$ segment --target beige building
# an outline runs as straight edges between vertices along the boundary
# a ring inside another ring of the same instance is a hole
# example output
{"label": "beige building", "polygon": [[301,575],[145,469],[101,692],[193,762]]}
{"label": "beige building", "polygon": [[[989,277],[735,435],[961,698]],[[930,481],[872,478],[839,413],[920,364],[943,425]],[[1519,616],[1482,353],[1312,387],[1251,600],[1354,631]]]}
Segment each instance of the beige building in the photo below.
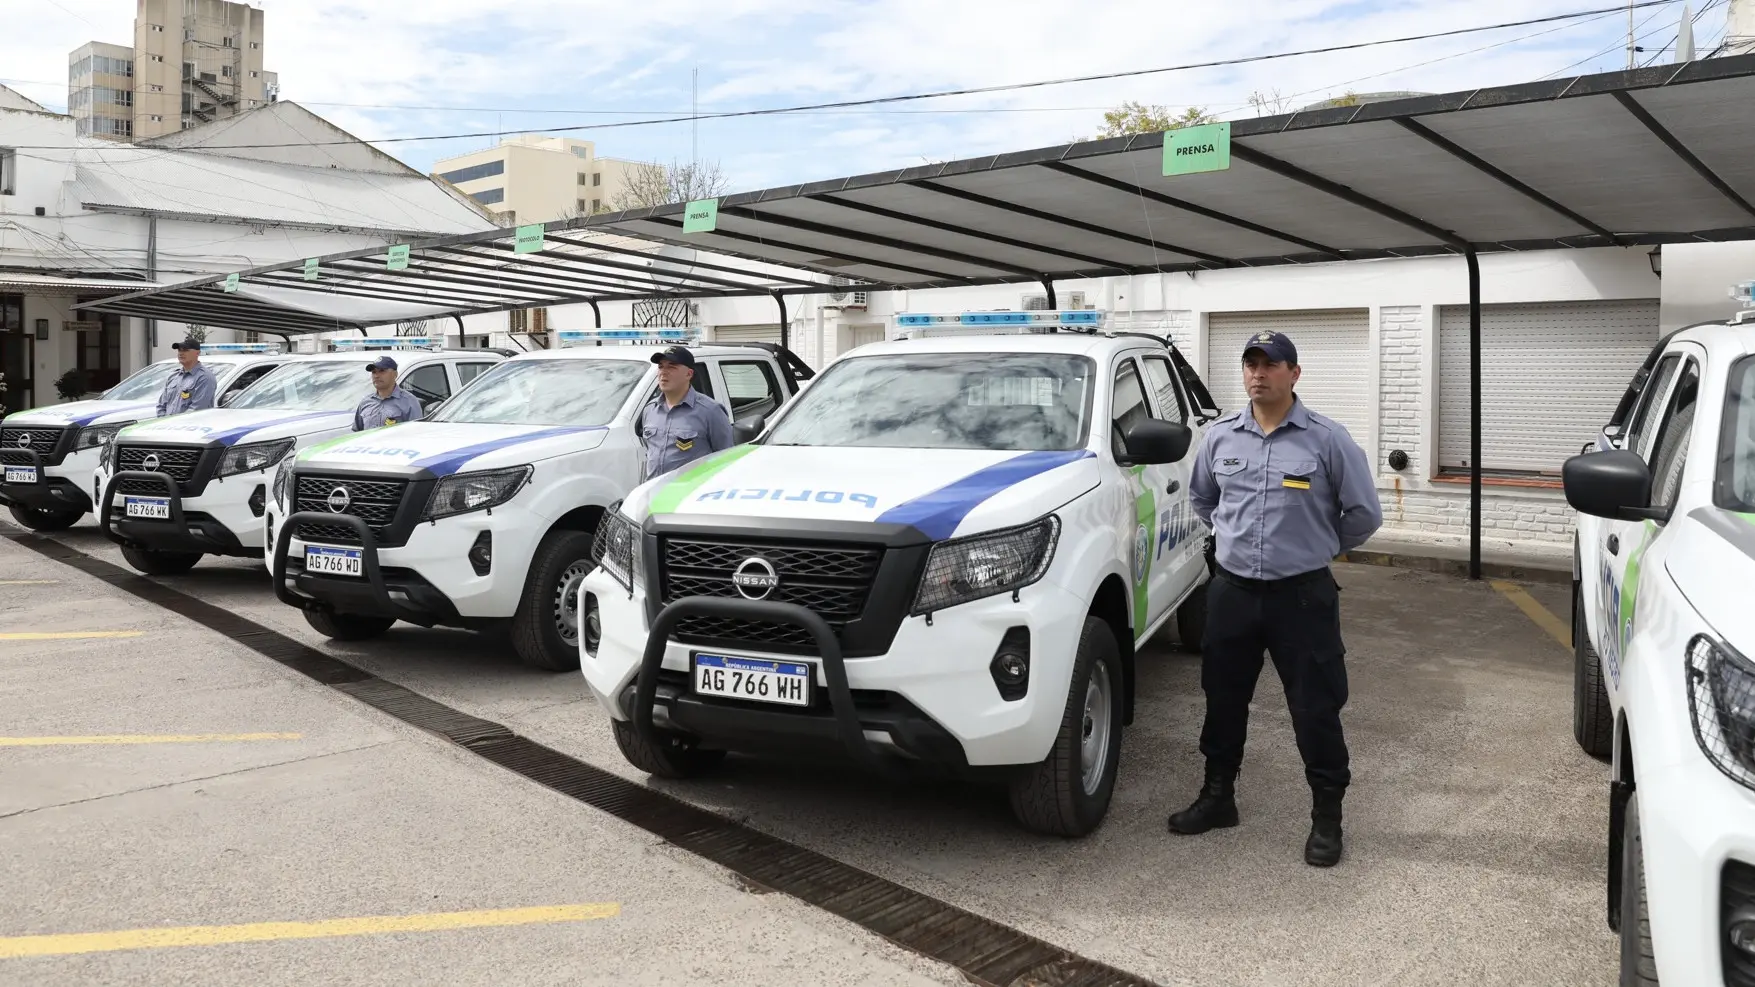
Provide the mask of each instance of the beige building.
{"label": "beige building", "polygon": [[277,76],[263,69],[264,12],[247,4],[215,0],[138,0],[133,48],[93,41],[69,54],[69,113],[75,118],[78,134],[125,141],[157,137],[230,116],[273,102],[279,93]]}
{"label": "beige building", "polygon": [[612,210],[633,169],[644,167],[639,162],[596,157],[593,142],[534,134],[507,137],[496,147],[441,160],[434,166],[435,174],[485,206],[503,214],[504,222],[545,222]]}

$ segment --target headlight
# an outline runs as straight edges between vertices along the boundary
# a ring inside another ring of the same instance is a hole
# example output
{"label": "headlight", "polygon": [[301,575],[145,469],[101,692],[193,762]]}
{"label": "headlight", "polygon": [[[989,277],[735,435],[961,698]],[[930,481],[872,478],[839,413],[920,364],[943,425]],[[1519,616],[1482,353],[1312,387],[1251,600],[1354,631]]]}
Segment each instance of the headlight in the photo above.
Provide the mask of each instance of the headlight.
{"label": "headlight", "polygon": [[639,573],[640,543],[640,528],[633,520],[619,512],[619,501],[605,515],[600,525],[596,547],[600,564],[626,588],[631,591]]}
{"label": "headlight", "polygon": [[533,466],[524,465],[507,469],[456,474],[441,479],[435,486],[422,520],[430,520],[490,508],[504,503],[516,495],[533,474]]}
{"label": "headlight", "polygon": [[241,473],[264,470],[278,462],[293,448],[295,439],[273,441],[234,446],[227,450],[222,459],[216,475],[222,477]]}
{"label": "headlight", "polygon": [[291,512],[292,505],[289,500],[289,492],[293,465],[296,460],[296,455],[290,452],[281,460],[275,476],[272,487],[272,497],[275,503],[285,511]]}
{"label": "headlight", "polygon": [[101,426],[89,426],[80,429],[76,438],[75,447],[76,451],[110,444],[119,430],[134,423],[130,422],[125,422]]}
{"label": "headlight", "polygon": [[910,615],[924,614],[998,594],[1016,591],[1037,581],[1046,573],[1053,556],[1060,528],[1059,517],[1052,515],[1024,526],[942,542],[933,547]]}
{"label": "headlight", "polygon": [[1755,788],[1755,665],[1734,650],[1703,635],[1698,635],[1688,645],[1686,671],[1690,707],[1696,740],[1708,759],[1725,774],[1746,787]]}

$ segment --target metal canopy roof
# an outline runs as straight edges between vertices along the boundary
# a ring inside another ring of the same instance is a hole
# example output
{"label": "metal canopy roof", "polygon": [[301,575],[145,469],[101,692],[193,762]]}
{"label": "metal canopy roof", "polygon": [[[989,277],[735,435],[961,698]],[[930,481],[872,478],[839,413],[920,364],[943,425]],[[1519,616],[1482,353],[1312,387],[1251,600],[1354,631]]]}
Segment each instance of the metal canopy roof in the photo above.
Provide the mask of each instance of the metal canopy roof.
{"label": "metal canopy roof", "polygon": [[[1068,278],[1461,253],[1755,239],[1755,54],[1232,122],[1231,167],[1223,171],[1164,177],[1161,133],[1143,134],[725,196],[713,232],[684,234],[681,203],[546,224],[545,250],[515,254],[511,229],[415,243],[407,270],[387,271],[383,247],[323,258],[320,279],[306,281],[299,261],[242,272],[237,292],[224,292],[221,276],[107,299],[87,309],[292,334],[527,307],[647,298],[819,293],[833,276],[853,290],[1053,281]],[[774,264],[768,273],[654,254],[659,243]]]}

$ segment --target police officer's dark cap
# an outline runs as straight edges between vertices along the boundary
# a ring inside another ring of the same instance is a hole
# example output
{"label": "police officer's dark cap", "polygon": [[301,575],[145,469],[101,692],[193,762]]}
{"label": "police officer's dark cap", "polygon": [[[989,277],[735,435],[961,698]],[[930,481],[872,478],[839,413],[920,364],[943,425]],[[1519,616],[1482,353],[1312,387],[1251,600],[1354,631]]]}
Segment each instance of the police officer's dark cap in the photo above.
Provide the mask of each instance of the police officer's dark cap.
{"label": "police officer's dark cap", "polygon": [[179,342],[173,342],[171,348],[174,350],[191,350],[200,351],[202,348],[202,343],[198,340],[191,338],[187,338]]}
{"label": "police officer's dark cap", "polygon": [[1290,366],[1297,365],[1297,351],[1291,340],[1284,333],[1272,332],[1260,332],[1249,338],[1244,351],[1244,357],[1252,350],[1261,350],[1272,362],[1282,362]]}
{"label": "police officer's dark cap", "polygon": [[395,360],[387,355],[381,355],[375,360],[367,364],[367,370],[396,370],[398,366]]}
{"label": "police officer's dark cap", "polygon": [[652,356],[650,361],[656,364],[667,361],[692,369],[696,367],[695,358],[688,349],[679,345],[671,345]]}

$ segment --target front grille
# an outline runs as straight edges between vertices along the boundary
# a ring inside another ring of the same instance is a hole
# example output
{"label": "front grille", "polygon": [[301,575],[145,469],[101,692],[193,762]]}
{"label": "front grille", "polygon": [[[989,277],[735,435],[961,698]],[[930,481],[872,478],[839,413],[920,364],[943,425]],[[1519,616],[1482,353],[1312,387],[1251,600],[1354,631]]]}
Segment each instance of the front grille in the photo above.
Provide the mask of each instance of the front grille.
{"label": "front grille", "polygon": [[[881,549],[863,546],[824,546],[712,540],[695,537],[667,536],[662,541],[661,599],[666,604],[688,596],[742,598],[730,577],[747,559],[760,557],[772,565],[779,582],[765,599],[801,605],[819,615],[839,634],[847,623],[862,616],[883,555]],[[808,629],[795,625],[710,616],[692,616],[677,622],[676,639],[693,644],[741,645],[767,651],[813,653],[818,649]]]}
{"label": "front grille", "polygon": [[1723,981],[1726,987],[1755,987],[1755,959],[1730,942],[1726,931],[1731,915],[1739,910],[1755,906],[1755,867],[1740,861],[1730,860],[1724,865],[1721,881],[1720,945]]}
{"label": "front grille", "polygon": [[115,485],[115,493],[122,494],[145,495],[162,497],[167,496],[169,492],[164,484],[142,478],[120,478]]}
{"label": "front grille", "polygon": [[[193,478],[203,450],[195,447],[163,446],[153,446],[117,444],[117,471],[145,470],[164,473],[180,483],[186,483]],[[149,469],[144,463],[149,456],[157,456],[156,469]],[[163,488],[159,487],[157,492],[163,494]]]}
{"label": "front grille", "polygon": [[[54,465],[53,456],[68,429],[61,427],[11,426],[0,429],[0,464],[29,465],[33,463],[32,457],[26,454],[27,449],[43,459],[45,465]],[[27,444],[20,445],[20,437],[27,437]]]}
{"label": "front grille", "polygon": [[[338,513],[361,518],[378,536],[395,519],[408,487],[407,480],[378,481],[313,475],[298,475],[296,479],[295,511],[304,512]],[[296,533],[298,539],[358,544],[360,540],[355,530],[343,524],[300,523]],[[339,512],[333,510],[329,498],[337,488],[346,489],[349,500],[347,506]]]}

